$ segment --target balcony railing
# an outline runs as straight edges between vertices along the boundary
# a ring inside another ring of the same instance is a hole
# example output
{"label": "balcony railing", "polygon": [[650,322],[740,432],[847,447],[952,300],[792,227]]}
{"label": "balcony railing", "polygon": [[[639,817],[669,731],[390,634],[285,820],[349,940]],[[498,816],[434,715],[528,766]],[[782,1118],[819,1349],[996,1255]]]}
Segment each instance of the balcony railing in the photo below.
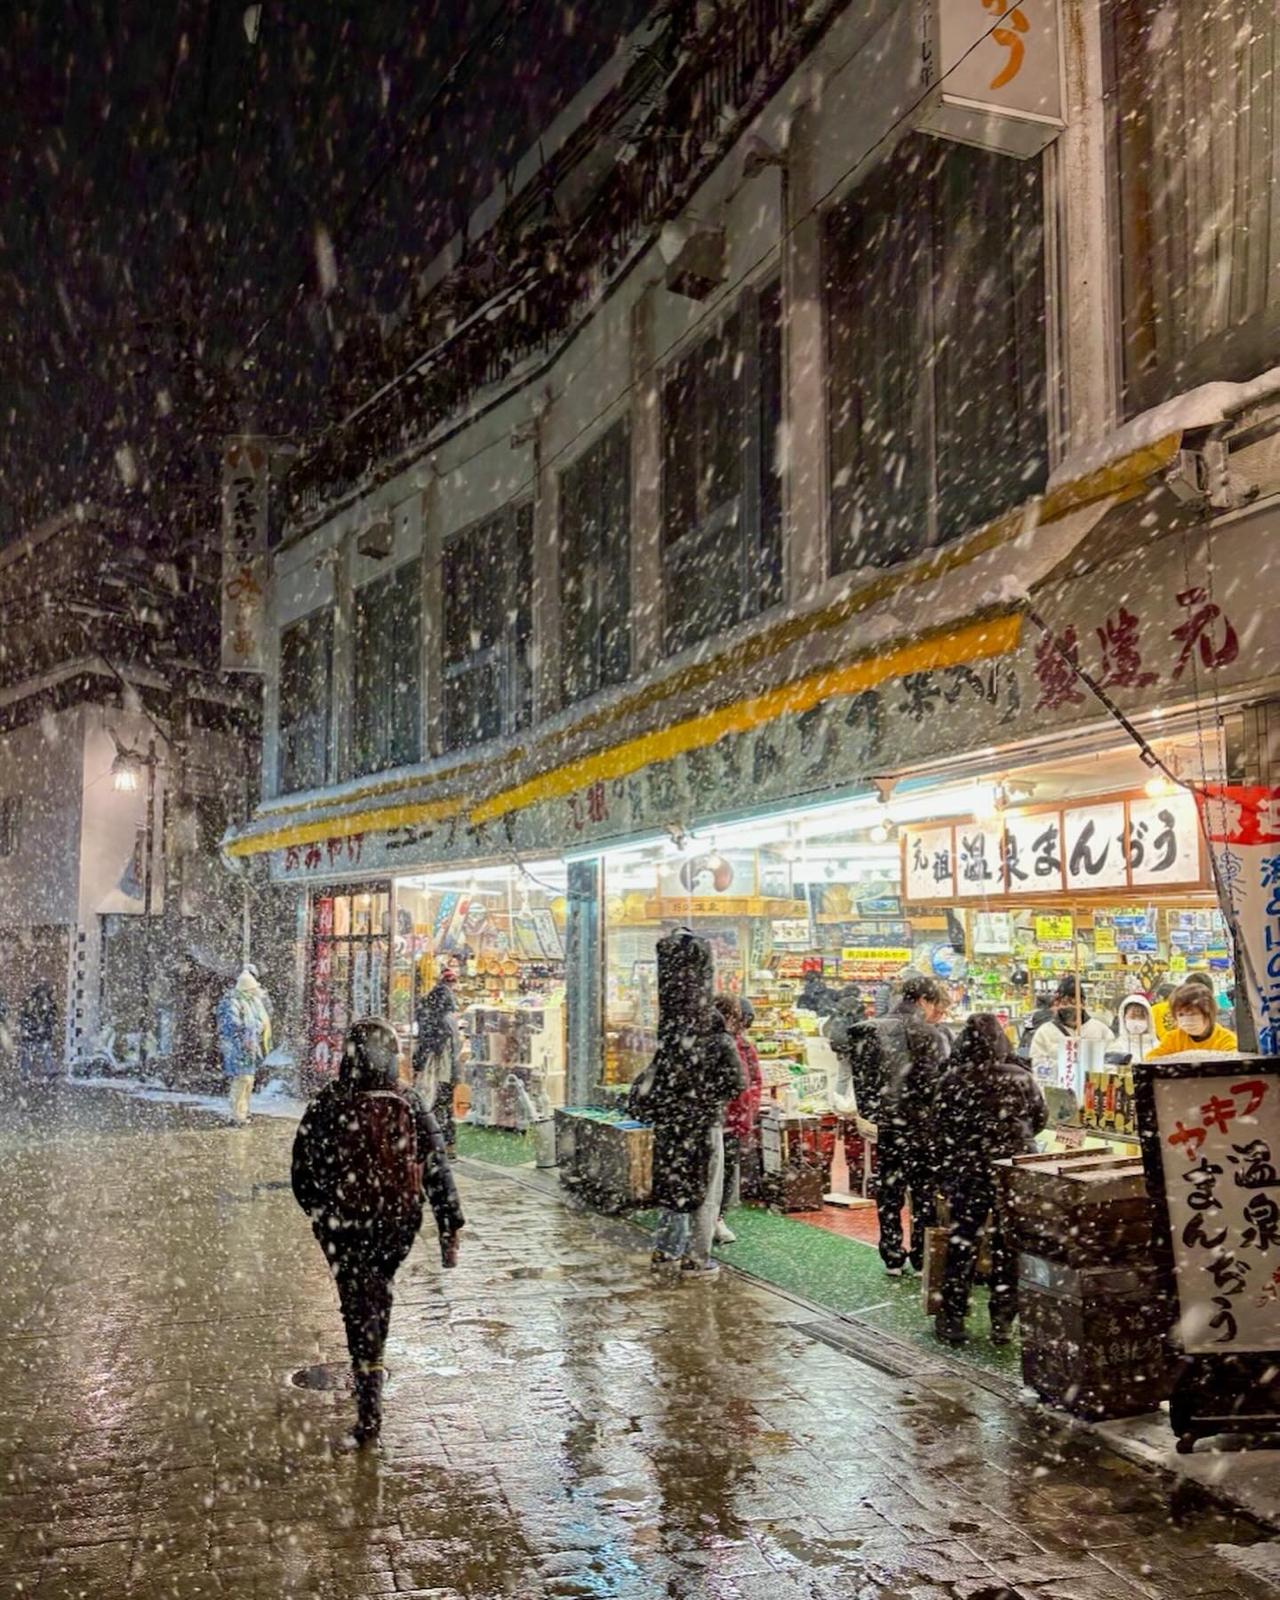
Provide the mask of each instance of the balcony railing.
{"label": "balcony railing", "polygon": [[[600,108],[593,137],[572,142],[576,160],[609,139],[630,143],[630,159],[611,163],[606,179],[567,230],[527,228],[518,235],[501,221],[488,239],[481,271],[466,262],[436,289],[410,325],[414,332],[383,343],[371,335],[344,350],[349,378],[364,385],[365,400],[299,459],[288,477],[289,518],[301,522],[356,485],[373,468],[408,451],[485,387],[503,383],[521,366],[552,351],[693,190],[838,12],[839,0],[825,6],[793,0],[747,0],[705,36],[692,35],[673,20],[658,47],[644,55]],[[456,332],[432,340],[423,330],[442,323],[447,303]]]}

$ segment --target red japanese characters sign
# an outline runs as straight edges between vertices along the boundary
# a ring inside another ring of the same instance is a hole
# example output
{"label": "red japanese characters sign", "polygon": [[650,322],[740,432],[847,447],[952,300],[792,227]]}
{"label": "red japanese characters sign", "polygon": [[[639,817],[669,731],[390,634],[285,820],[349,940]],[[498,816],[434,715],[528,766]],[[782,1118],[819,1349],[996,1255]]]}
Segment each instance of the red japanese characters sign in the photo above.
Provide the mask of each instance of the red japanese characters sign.
{"label": "red japanese characters sign", "polygon": [[1200,803],[1219,888],[1239,938],[1260,1053],[1270,1056],[1280,1055],[1280,788],[1213,784],[1204,788]]}
{"label": "red japanese characters sign", "polygon": [[1280,1082],[1271,1063],[1233,1055],[1199,1067],[1148,1065],[1155,1127],[1145,1130],[1149,1182],[1153,1174],[1153,1141],[1159,1142],[1158,1175],[1167,1216],[1178,1301],[1177,1341],[1189,1355],[1280,1350],[1280,1143]]}

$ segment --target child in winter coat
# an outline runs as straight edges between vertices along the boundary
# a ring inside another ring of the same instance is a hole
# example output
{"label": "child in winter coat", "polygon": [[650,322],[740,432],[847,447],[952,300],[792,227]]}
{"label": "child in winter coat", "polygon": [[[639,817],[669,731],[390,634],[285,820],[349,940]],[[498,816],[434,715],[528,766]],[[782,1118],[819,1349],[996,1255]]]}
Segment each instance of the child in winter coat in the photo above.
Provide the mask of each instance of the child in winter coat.
{"label": "child in winter coat", "polygon": [[1034,1149],[1034,1138],[1048,1123],[1044,1095],[1029,1071],[1014,1055],[997,1017],[983,1012],[970,1017],[963,1028],[938,1092],[935,1131],[940,1186],[948,1201],[951,1218],[941,1309],[936,1321],[936,1335],[943,1343],[960,1344],[966,1341],[965,1321],[979,1240],[985,1231],[990,1242],[993,1270],[990,1305],[992,1343],[1007,1344],[1017,1311],[1016,1260],[1005,1236],[997,1200],[995,1162]]}

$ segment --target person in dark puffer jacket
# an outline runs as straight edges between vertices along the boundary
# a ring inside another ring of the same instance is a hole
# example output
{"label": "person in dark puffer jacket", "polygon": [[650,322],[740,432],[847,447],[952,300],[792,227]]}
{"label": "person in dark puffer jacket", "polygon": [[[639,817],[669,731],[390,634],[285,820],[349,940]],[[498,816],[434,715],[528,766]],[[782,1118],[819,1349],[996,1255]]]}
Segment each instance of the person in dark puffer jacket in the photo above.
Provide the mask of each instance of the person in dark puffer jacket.
{"label": "person in dark puffer jacket", "polygon": [[992,1279],[990,1306],[992,1343],[1007,1344],[1017,1312],[1016,1260],[1006,1238],[997,1201],[995,1162],[1034,1149],[1035,1136],[1047,1125],[1047,1111],[1043,1093],[1029,1070],[1013,1053],[997,1017],[982,1012],[967,1019],[938,1092],[934,1132],[940,1186],[950,1206],[951,1225],[942,1295],[943,1307],[936,1320],[936,1336],[946,1344],[966,1342],[965,1322],[979,1241],[985,1231],[991,1243]]}
{"label": "person in dark puffer jacket", "polygon": [[444,1267],[457,1265],[458,1235],[465,1222],[439,1127],[421,1094],[398,1084],[398,1040],[391,1025],[378,1017],[356,1021],[346,1035],[338,1080],[326,1086],[310,1103],[297,1130],[292,1155],[292,1189],[298,1204],[306,1213],[335,1279],[354,1376],[358,1418],[352,1441],[362,1445],[376,1440],[380,1431],[384,1349],[390,1322],[393,1280],[420,1229],[425,1200],[434,1213]]}

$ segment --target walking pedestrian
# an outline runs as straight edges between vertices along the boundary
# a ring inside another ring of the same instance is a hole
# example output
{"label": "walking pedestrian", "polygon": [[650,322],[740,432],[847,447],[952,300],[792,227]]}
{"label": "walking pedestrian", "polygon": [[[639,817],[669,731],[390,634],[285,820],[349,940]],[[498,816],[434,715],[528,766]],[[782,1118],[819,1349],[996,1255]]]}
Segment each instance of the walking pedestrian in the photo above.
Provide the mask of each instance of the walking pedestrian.
{"label": "walking pedestrian", "polygon": [[462,1061],[462,1042],[455,989],[458,974],[446,966],[435,985],[418,1001],[415,1018],[417,1033],[413,1059],[415,1087],[421,1092],[440,1126],[449,1154],[453,1155],[456,1145],[456,1124],[454,1112],[454,1092]]}
{"label": "walking pedestrian", "polygon": [[228,1080],[230,1119],[232,1126],[245,1127],[250,1119],[251,1098],[257,1073],[271,1048],[271,1023],[265,995],[259,982],[256,969],[250,963],[241,971],[234,984],[224,992],[215,1010],[215,1021],[224,1074]]}
{"label": "walking pedestrian", "polygon": [[57,1075],[53,1046],[57,1023],[57,1010],[51,987],[47,982],[41,981],[34,985],[21,1009],[19,1017],[19,1068],[21,1078],[26,1081],[51,1080]]}
{"label": "walking pedestrian", "polygon": [[[861,1115],[876,1126],[879,1251],[888,1276],[899,1277],[908,1263],[918,1272],[922,1269],[926,1229],[936,1222],[936,1181],[933,1145],[933,1113],[938,1084],[950,1047],[940,1027],[949,999],[939,981],[914,972],[902,983],[900,1000],[887,1016],[852,1025],[848,1031],[851,1073]],[[910,1197],[910,1245],[905,1247],[901,1213]]]}
{"label": "walking pedestrian", "polygon": [[683,1277],[710,1278],[720,1271],[709,1255],[723,1191],[724,1165],[723,1108],[747,1088],[739,1053],[712,1002],[712,958],[709,942],[681,928],[657,943],[659,1013],[658,1048],[630,1100],[632,1113],[654,1124],[653,1199],[660,1211],[652,1258],[655,1270],[678,1265]]}
{"label": "walking pedestrian", "polygon": [[355,1383],[357,1420],[352,1439],[358,1445],[376,1440],[382,1426],[383,1359],[392,1306],[392,1282],[421,1228],[424,1196],[434,1213],[444,1267],[456,1266],[459,1234],[465,1222],[438,1125],[418,1091],[398,1085],[398,1041],[392,1025],[379,1017],[356,1021],[346,1036],[338,1079],[324,1088],[309,1105],[294,1139],[291,1186],[331,1267],[336,1283]]}
{"label": "walking pedestrian", "polygon": [[939,1185],[947,1201],[951,1219],[942,1292],[942,1308],[934,1323],[937,1339],[954,1346],[965,1342],[970,1291],[980,1242],[985,1236],[990,1246],[992,1269],[990,1297],[991,1340],[996,1344],[1008,1343],[1017,1313],[1016,1257],[1004,1227],[997,1200],[995,1161],[1033,1150],[1035,1137],[1046,1125],[1048,1115],[1044,1095],[1027,1067],[1014,1055],[1000,1021],[991,1013],[978,1013],[966,1021],[939,1087],[935,1131]]}
{"label": "walking pedestrian", "polygon": [[713,1234],[715,1244],[736,1243],[736,1237],[725,1220],[725,1213],[741,1204],[741,1179],[743,1155],[753,1146],[763,1086],[763,1076],[758,1053],[746,1032],[755,1015],[749,1001],[724,994],[715,996],[714,1003],[736,1048],[747,1086],[725,1108],[723,1121],[724,1173],[720,1212]]}

